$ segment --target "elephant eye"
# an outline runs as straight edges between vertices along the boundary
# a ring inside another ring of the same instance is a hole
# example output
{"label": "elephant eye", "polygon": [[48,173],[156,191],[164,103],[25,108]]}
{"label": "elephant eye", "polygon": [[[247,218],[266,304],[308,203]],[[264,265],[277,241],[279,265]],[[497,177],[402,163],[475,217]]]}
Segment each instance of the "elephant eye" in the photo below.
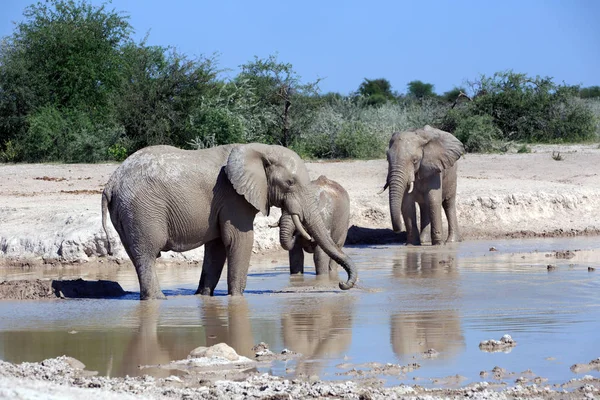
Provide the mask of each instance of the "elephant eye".
{"label": "elephant eye", "polygon": [[293,186],[294,184],[294,180],[292,179],[288,179],[286,182],[287,185],[289,186]]}

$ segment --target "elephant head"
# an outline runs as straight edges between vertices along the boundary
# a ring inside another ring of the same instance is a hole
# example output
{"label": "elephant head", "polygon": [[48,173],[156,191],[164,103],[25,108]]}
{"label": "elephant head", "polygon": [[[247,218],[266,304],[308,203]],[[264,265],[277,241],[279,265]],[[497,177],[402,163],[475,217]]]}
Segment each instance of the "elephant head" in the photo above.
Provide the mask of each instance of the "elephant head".
{"label": "elephant head", "polygon": [[225,171],[235,190],[258,210],[267,215],[271,206],[279,207],[286,213],[292,216],[295,228],[309,240],[313,240],[333,259],[345,269],[348,275],[348,280],[339,284],[340,288],[344,290],[352,288],[357,278],[356,268],[350,258],[337,247],[326,228],[318,209],[317,191],[312,185],[304,163],[296,153],[284,147],[280,146],[257,144],[249,144],[235,147],[230,153]]}
{"label": "elephant head", "polygon": [[464,148],[461,142],[449,133],[426,125],[423,129],[393,133],[387,152],[388,168],[388,173],[384,190],[389,187],[390,209],[394,231],[399,232],[401,228],[401,208],[404,195],[413,191],[415,180],[425,179],[453,166],[464,152]]}

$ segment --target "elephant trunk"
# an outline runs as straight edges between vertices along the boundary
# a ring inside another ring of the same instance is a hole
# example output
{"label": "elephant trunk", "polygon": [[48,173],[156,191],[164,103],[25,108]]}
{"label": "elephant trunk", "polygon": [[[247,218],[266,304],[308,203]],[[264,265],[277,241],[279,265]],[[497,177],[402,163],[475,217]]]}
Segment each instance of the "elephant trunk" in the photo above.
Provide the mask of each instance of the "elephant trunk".
{"label": "elephant trunk", "polygon": [[410,177],[398,169],[392,169],[388,175],[389,195],[390,212],[391,214],[392,224],[394,232],[402,232],[402,206],[404,195],[407,190],[407,186],[411,186],[408,189],[412,189],[414,182],[414,178]]}
{"label": "elephant trunk", "polygon": [[338,283],[341,290],[347,290],[353,287],[357,279],[357,272],[356,267],[352,261],[336,244],[331,237],[318,210],[316,196],[305,209],[304,222],[309,234],[313,237],[314,241],[323,249],[328,256],[344,268],[348,275],[347,281]]}
{"label": "elephant trunk", "polygon": [[280,245],[287,251],[291,251],[294,246],[296,237],[294,235],[295,227],[292,218],[290,214],[284,211],[282,214],[279,224]]}

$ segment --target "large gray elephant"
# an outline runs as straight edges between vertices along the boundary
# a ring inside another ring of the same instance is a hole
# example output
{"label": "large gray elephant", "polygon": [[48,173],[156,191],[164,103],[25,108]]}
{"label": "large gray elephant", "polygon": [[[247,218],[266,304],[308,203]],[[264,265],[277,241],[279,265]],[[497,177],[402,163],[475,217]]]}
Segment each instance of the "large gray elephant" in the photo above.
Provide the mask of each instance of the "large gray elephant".
{"label": "large gray elephant", "polygon": [[[346,190],[339,184],[322,175],[311,183],[318,197],[318,209],[328,233],[339,249],[343,247],[348,233],[350,209],[350,199]],[[317,275],[325,274],[336,269],[334,262],[323,249],[313,241],[308,240],[297,230],[290,214],[284,210],[279,222],[280,232],[280,242],[283,248],[289,251],[290,274],[304,273],[304,252],[313,253],[314,262]]]}
{"label": "large gray elephant", "polygon": [[205,252],[200,281],[196,294],[212,295],[221,275],[226,259],[228,263],[227,277],[228,295],[242,295],[245,288],[253,242],[253,222],[258,210],[267,216],[271,206],[279,207],[292,216],[297,229],[320,246],[348,272],[348,280],[339,284],[343,290],[352,288],[357,278],[355,264],[333,242],[318,211],[316,195],[303,162],[297,154],[287,148],[253,143],[244,145],[228,145],[202,150],[183,150],[169,146],[154,146],[142,149],[127,158],[109,179],[102,196],[102,222],[106,232],[106,217],[108,212],[125,248],[135,267],[139,282],[141,299],[157,299],[165,297],[160,288],[154,263],[161,251],[185,251],[205,245]]}
{"label": "large gray elephant", "polygon": [[[426,241],[430,236],[432,245],[442,244],[442,219],[441,210],[443,206],[448,222],[448,231],[447,242],[459,241],[459,234],[456,210],[457,161],[464,152],[463,144],[450,133],[426,125],[423,129],[393,133],[387,153],[388,167],[387,180],[383,190],[389,187],[389,200],[392,223],[394,231],[399,232],[402,228],[402,216],[405,222],[408,243],[416,245]],[[415,203],[419,203],[420,215],[420,231],[417,226],[416,208]]]}

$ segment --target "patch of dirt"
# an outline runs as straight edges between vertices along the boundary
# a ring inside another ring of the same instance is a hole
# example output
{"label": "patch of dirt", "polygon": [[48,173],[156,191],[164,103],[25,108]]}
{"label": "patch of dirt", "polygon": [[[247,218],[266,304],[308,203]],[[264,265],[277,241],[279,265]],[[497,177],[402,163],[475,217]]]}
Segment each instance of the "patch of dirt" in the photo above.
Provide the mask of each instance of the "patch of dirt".
{"label": "patch of dirt", "polygon": [[127,294],[117,282],[105,280],[91,281],[87,281],[82,279],[70,280],[49,280],[33,279],[31,280],[15,280],[0,282],[0,300],[34,300],[64,298],[99,298],[120,297]]}
{"label": "patch of dirt", "polygon": [[359,377],[381,375],[389,375],[394,376],[403,375],[416,370],[422,367],[417,363],[413,363],[406,365],[388,363],[384,364],[375,362],[370,363],[360,364],[355,365],[349,364],[342,364],[338,365],[338,368],[343,369],[350,368],[348,371],[335,373],[336,375],[345,376],[352,376]]}
{"label": "patch of dirt", "polygon": [[57,297],[52,288],[52,281],[48,280],[41,280],[37,279],[35,280],[21,280],[0,282],[0,300],[34,300],[56,298]]}
{"label": "patch of dirt", "polygon": [[46,181],[57,182],[66,181],[67,179],[63,177],[54,177],[45,176],[41,177],[36,177],[33,179],[38,180]]}
{"label": "patch of dirt", "polygon": [[600,357],[598,358],[593,360],[586,364],[575,364],[569,369],[573,372],[578,374],[581,373],[585,373],[593,370],[598,371],[600,371]]}
{"label": "patch of dirt", "polygon": [[77,190],[61,190],[60,193],[75,194],[84,194],[88,195],[95,194],[100,194],[104,191],[101,189],[97,189],[93,190],[87,189],[79,189]]}

